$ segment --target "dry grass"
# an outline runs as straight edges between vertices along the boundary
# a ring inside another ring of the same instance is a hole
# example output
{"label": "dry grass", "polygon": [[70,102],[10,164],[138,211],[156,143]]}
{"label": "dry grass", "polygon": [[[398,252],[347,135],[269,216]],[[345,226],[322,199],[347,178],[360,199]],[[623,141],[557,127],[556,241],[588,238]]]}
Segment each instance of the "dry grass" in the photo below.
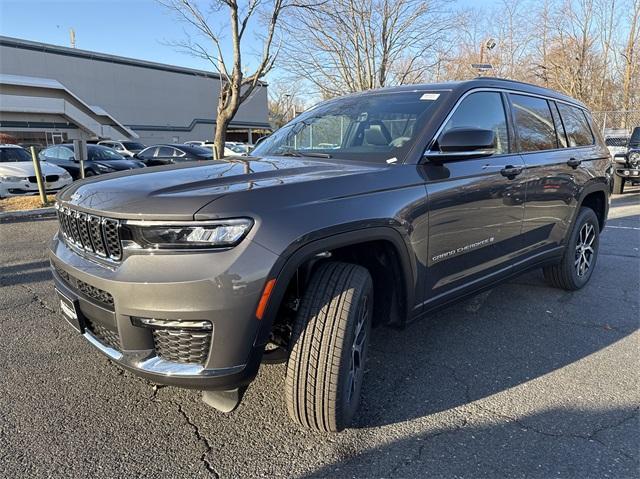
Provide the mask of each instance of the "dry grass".
{"label": "dry grass", "polygon": [[17,211],[41,208],[47,206],[53,206],[55,195],[48,195],[47,197],[48,205],[42,205],[39,194],[34,196],[19,196],[2,199],[0,201],[0,212]]}

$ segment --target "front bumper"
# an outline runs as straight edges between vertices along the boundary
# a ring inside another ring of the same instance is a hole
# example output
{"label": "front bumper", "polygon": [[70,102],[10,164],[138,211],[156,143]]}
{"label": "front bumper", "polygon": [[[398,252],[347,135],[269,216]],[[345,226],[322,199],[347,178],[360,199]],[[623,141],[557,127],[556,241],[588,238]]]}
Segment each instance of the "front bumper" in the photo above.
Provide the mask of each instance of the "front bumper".
{"label": "front bumper", "polygon": [[[68,245],[56,235],[51,242],[50,257],[56,290],[74,302],[82,323],[81,332],[85,339],[116,363],[136,374],[158,383],[203,390],[232,389],[247,384],[256,376],[265,344],[255,344],[261,323],[254,316],[268,273],[278,257],[252,241],[246,241],[234,248],[222,251],[152,254],[148,253],[126,254],[120,264],[101,261]],[[208,321],[213,326],[202,359],[195,361],[189,359],[193,344],[188,337],[168,345],[153,329],[140,326],[133,318],[154,318],[173,322]]]}
{"label": "front bumper", "polygon": [[[25,180],[17,182],[0,182],[0,197],[22,196],[27,195],[35,195],[39,194],[37,183],[32,183]],[[45,189],[48,194],[56,193],[71,183],[72,179],[60,180],[53,182],[49,182],[45,184]]]}
{"label": "front bumper", "polygon": [[616,175],[622,178],[629,180],[636,181],[640,181],[640,168],[636,168],[623,166],[614,166],[614,171]]}

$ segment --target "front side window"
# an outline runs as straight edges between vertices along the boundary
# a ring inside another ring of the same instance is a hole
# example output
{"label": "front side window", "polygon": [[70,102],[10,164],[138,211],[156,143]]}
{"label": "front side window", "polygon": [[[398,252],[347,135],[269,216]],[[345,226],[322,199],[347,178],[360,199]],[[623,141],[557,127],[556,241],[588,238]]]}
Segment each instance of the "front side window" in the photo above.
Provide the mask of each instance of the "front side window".
{"label": "front side window", "polygon": [[559,102],[557,104],[565,129],[569,146],[570,147],[575,147],[591,145],[594,143],[594,139],[586,117],[584,113],[581,109]]}
{"label": "front side window", "polygon": [[465,128],[490,130],[494,131],[496,140],[495,149],[495,154],[507,153],[509,150],[509,143],[506,116],[501,94],[497,92],[475,92],[464,98],[446,124],[442,133],[444,133],[452,129]]}
{"label": "front side window", "polygon": [[256,156],[318,156],[377,162],[401,163],[419,135],[420,128],[431,113],[435,105],[446,92],[409,91],[411,92],[390,92],[349,96],[323,103],[304,113],[277,131],[260,143],[252,153]]}
{"label": "front side window", "polygon": [[140,152],[138,155],[139,158],[148,159],[153,158],[154,154],[157,149],[156,147],[150,147]]}
{"label": "front side window", "polygon": [[558,147],[555,127],[551,111],[546,99],[523,95],[510,94],[520,151],[527,152],[554,149]]}

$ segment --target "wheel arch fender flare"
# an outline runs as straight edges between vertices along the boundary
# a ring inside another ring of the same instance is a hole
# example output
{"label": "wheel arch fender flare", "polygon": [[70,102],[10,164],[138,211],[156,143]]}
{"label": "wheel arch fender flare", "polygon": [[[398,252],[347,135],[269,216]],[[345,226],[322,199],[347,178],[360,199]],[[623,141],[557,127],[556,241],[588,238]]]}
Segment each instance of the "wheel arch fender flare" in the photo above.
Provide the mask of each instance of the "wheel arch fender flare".
{"label": "wheel arch fender flare", "polygon": [[607,183],[600,181],[592,181],[584,186],[581,190],[578,196],[575,210],[573,214],[570,227],[568,231],[572,231],[579,213],[580,209],[582,206],[586,197],[594,193],[601,192],[604,196],[604,206],[602,227],[601,230],[603,229],[608,215],[610,191]]}
{"label": "wheel arch fender flare", "polygon": [[268,280],[275,278],[276,282],[268,302],[254,345],[266,344],[273,324],[289,283],[298,268],[318,254],[326,251],[361,243],[381,240],[390,242],[393,246],[400,262],[405,297],[403,298],[408,309],[413,305],[415,294],[415,286],[417,279],[417,270],[414,256],[410,254],[409,249],[401,233],[391,226],[376,226],[347,231],[308,241],[304,244],[292,243],[279,258],[271,269]]}

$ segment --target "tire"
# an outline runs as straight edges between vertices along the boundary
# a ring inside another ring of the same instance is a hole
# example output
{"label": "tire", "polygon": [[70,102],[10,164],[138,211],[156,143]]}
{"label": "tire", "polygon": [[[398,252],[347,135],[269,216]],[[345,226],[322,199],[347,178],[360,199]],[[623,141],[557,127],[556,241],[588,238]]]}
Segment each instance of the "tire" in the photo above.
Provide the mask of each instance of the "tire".
{"label": "tire", "polygon": [[[293,421],[307,428],[323,432],[338,432],[349,425],[359,405],[368,341],[371,327],[373,306],[373,283],[368,270],[358,265],[339,262],[327,262],[317,267],[303,296],[293,329],[285,385],[285,396],[288,412]],[[359,333],[355,342],[357,328]]]}
{"label": "tire", "polygon": [[[561,261],[557,264],[542,268],[546,280],[555,287],[571,291],[580,289],[587,284],[596,266],[599,244],[599,223],[595,213],[591,208],[582,207],[579,212],[569,238]],[[588,245],[587,249],[579,245]]]}
{"label": "tire", "polygon": [[619,176],[614,173],[613,182],[613,194],[623,194],[625,182],[625,180]]}
{"label": "tire", "polygon": [[96,173],[91,170],[87,170],[89,171],[86,171],[84,177],[86,178],[91,177],[96,175]]}

